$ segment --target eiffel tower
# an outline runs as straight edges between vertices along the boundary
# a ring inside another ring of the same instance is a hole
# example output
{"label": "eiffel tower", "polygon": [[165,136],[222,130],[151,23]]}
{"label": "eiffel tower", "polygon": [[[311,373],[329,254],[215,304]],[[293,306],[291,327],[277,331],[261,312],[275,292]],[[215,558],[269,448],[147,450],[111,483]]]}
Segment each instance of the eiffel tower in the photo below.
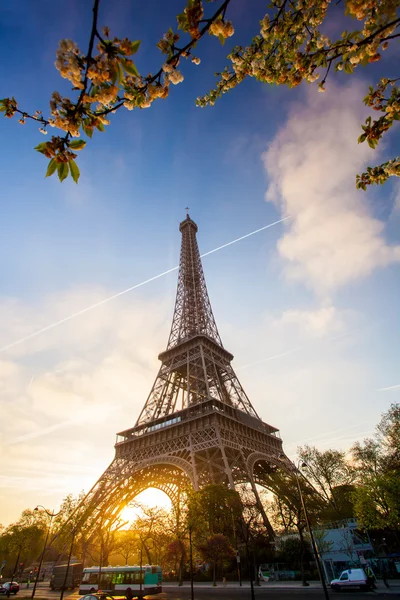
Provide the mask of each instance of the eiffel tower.
{"label": "eiffel tower", "polygon": [[261,420],[248,398],[231,365],[234,356],[223,346],[213,314],[208,294],[196,236],[198,227],[188,214],[179,227],[182,237],[177,293],[172,325],[166,350],[158,354],[161,366],[146,402],[134,426],[117,434],[114,459],[81,504],[80,518],[84,520],[101,515],[101,519],[112,519],[141,492],[151,487],[163,490],[175,504],[178,500],[180,491],[189,485],[197,490],[208,484],[217,483],[233,488],[243,483],[250,484],[269,534],[273,536],[273,530],[263,509],[256,484],[263,486],[267,475],[288,460],[283,454],[282,443],[277,429]]}

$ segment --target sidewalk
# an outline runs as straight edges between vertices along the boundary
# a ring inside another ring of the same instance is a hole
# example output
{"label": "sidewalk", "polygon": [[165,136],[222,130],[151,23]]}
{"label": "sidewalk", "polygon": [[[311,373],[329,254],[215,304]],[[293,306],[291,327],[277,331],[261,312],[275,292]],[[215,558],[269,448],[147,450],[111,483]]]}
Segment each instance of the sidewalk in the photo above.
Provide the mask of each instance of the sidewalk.
{"label": "sidewalk", "polygon": [[[297,589],[322,589],[322,584],[318,581],[310,581],[308,587],[303,587],[301,581],[271,581],[269,582],[260,582],[260,586],[253,585],[255,588],[260,587],[264,589],[280,589],[284,590]],[[370,594],[375,593],[400,596],[400,580],[388,580],[389,588],[385,586],[382,580],[378,580],[376,583],[376,590]],[[227,581],[224,587],[222,580],[217,581],[217,588],[233,588],[235,589],[240,587],[238,581]],[[211,582],[195,582],[194,583],[195,588],[214,588]],[[179,588],[178,584],[175,582],[167,582],[163,581],[163,588]],[[242,588],[250,588],[250,584],[249,581],[242,581]],[[184,581],[183,586],[179,586],[185,588],[190,587],[190,582]],[[328,591],[330,587],[328,583]]]}

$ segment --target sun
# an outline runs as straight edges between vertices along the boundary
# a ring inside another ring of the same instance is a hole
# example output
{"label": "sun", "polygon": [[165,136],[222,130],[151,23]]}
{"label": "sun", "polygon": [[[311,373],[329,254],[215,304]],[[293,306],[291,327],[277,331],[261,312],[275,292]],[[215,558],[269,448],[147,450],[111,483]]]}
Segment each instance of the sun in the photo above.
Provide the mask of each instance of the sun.
{"label": "sun", "polygon": [[154,488],[149,488],[135,497],[131,505],[127,505],[121,512],[119,516],[122,521],[127,522],[122,529],[128,529],[131,524],[136,518],[142,514],[142,511],[139,505],[145,505],[145,506],[162,508],[168,511],[171,509],[171,502],[167,495],[161,490]]}

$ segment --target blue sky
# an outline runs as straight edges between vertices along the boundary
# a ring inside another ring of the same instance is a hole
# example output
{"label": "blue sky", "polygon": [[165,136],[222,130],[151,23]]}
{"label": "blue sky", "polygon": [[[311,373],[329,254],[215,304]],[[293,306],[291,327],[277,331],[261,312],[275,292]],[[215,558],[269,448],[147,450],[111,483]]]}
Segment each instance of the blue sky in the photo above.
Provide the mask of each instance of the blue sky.
{"label": "blue sky", "polygon": [[[372,431],[380,416],[400,395],[399,384],[399,334],[400,190],[393,182],[365,193],[355,190],[355,173],[398,152],[399,140],[395,127],[378,153],[356,143],[365,113],[361,98],[380,73],[381,65],[329,80],[326,94],[317,94],[317,87],[302,85],[294,90],[268,87],[249,80],[210,109],[195,108],[195,98],[209,90],[229,48],[211,37],[198,47],[201,65],[186,64],[181,68],[186,80],[148,110],[117,113],[106,133],[96,135],[79,157],[81,183],[44,179],[46,160],[32,148],[45,139],[31,123],[21,127],[15,120],[1,119],[0,272],[0,348],[75,312],[177,265],[180,245],[179,222],[184,218],[186,205],[199,227],[199,246],[203,253],[288,215],[288,220],[204,258],[204,267],[211,300],[223,343],[235,356],[234,367],[260,416],[280,429],[288,455],[294,457],[297,446],[309,442],[323,449],[331,446],[345,449]],[[158,371],[157,354],[166,346],[175,298],[176,271],[0,354],[0,445],[3,458],[0,470],[0,521],[7,525],[24,508],[41,503],[55,508],[68,493],[88,490],[112,459],[115,432],[134,424]],[[0,8],[0,47],[5,59],[0,66],[1,96],[13,95],[26,110],[46,109],[52,90],[68,93],[53,64],[59,39],[72,38],[85,49],[90,19],[90,4],[70,0],[62,6],[49,0],[16,1]],[[116,36],[143,40],[136,63],[142,71],[159,69],[161,55],[154,46],[181,8],[181,2],[136,3],[102,0],[99,23],[109,25]],[[236,41],[250,39],[263,15],[264,2],[254,0],[250,12],[244,0],[234,1],[231,16],[237,31]],[[391,54],[384,74],[393,69]]]}

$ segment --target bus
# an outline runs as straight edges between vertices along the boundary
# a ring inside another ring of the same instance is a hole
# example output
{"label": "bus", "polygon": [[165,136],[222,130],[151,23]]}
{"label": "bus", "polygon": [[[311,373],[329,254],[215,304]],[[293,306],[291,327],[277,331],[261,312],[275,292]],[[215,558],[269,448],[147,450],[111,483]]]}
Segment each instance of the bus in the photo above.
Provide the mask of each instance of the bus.
{"label": "bus", "polygon": [[86,594],[99,591],[115,596],[124,596],[128,588],[131,588],[134,597],[141,597],[148,594],[157,594],[162,592],[162,570],[160,566],[148,565],[142,565],[142,567],[137,565],[131,566],[127,566],[103,567],[95,566],[83,569],[83,574],[79,590],[79,594]]}
{"label": "bus", "polygon": [[271,574],[271,568],[270,570],[269,565],[261,564],[258,571],[258,576],[261,581],[267,582],[273,579],[273,571]]}
{"label": "bus", "polygon": [[61,590],[63,586],[67,589],[73,589],[79,586],[82,576],[82,563],[71,563],[68,565],[58,565],[53,567],[53,573],[51,577],[49,586],[53,590]]}

